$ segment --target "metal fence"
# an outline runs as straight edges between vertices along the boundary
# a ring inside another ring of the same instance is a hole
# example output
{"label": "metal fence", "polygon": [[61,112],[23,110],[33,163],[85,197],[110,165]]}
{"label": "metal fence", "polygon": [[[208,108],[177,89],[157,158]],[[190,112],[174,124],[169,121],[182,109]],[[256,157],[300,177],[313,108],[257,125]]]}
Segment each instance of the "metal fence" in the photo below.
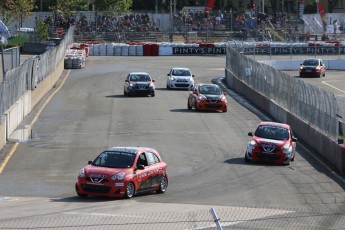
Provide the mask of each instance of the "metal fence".
{"label": "metal fence", "polygon": [[339,132],[339,116],[340,112],[337,97],[332,93],[324,90],[312,85],[308,84],[301,80],[290,76],[287,74],[262,63],[260,63],[243,54],[243,47],[239,46],[234,43],[230,43],[227,47],[227,59],[226,68],[234,74],[239,79],[247,84],[256,91],[262,94],[275,102],[282,107],[286,109],[331,138],[332,140],[337,141]]}
{"label": "metal fence", "polygon": [[[0,229],[80,229],[96,229],[100,230],[111,229],[130,229],[128,230],[137,229],[143,230],[162,229],[170,230],[185,229],[267,229],[301,229],[305,230],[310,229],[314,230],[337,229],[344,229],[345,223],[345,214],[342,210],[336,211],[315,210],[281,209],[258,208],[244,207],[226,207],[207,210],[172,212],[167,212],[139,214],[130,213],[126,214],[85,213],[85,214],[70,212],[63,213],[58,216],[15,218],[4,220],[0,220]],[[215,211],[217,219],[211,214],[211,210]]]}
{"label": "metal fence", "polygon": [[56,69],[59,64],[63,59],[68,45],[73,42],[74,34],[74,29],[75,28],[71,27],[63,40],[60,45],[49,50],[42,54],[26,60],[20,65],[13,68],[7,70],[0,85],[0,114],[4,114],[4,112],[10,108],[15,102],[29,90],[33,90],[39,83]]}

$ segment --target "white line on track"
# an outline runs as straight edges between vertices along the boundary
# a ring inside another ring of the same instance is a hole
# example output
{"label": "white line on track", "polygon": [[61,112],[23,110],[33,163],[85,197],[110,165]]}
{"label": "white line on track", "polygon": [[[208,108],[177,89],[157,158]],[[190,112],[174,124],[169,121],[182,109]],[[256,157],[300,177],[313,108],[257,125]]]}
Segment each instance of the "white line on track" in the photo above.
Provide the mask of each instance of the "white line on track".
{"label": "white line on track", "polygon": [[[326,82],[328,81],[322,81],[323,84],[327,85],[332,88],[337,90],[345,94],[345,91],[338,88],[328,83]],[[344,80],[340,80],[338,81],[342,81]],[[333,82],[335,81],[330,81]]]}

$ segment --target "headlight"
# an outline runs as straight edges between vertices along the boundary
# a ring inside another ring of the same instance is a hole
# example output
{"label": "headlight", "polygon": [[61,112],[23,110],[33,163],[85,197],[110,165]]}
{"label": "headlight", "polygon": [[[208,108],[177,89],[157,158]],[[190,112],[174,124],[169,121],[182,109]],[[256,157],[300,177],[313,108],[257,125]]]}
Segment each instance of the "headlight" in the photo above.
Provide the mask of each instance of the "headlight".
{"label": "headlight", "polygon": [[151,88],[155,87],[154,86],[153,82],[152,84],[151,82],[148,87]]}
{"label": "headlight", "polygon": [[282,147],[282,151],[283,149],[284,153],[291,153],[292,149],[292,145],[289,143],[284,144]]}
{"label": "headlight", "polygon": [[253,147],[257,146],[257,142],[256,141],[252,139],[252,140],[249,141],[249,145]]}
{"label": "headlight", "polygon": [[200,101],[207,100],[207,98],[203,95],[198,95],[197,100]]}
{"label": "headlight", "polygon": [[173,81],[176,79],[174,77],[170,77],[170,80]]}
{"label": "headlight", "polygon": [[225,96],[221,96],[220,101],[226,101],[226,97]]}
{"label": "headlight", "polygon": [[111,180],[124,180],[125,173],[124,172],[120,172],[118,173],[117,173],[111,177]]}
{"label": "headlight", "polygon": [[85,170],[86,169],[82,168],[79,173],[79,177],[84,177],[85,175]]}
{"label": "headlight", "polygon": [[304,66],[300,66],[300,70],[303,70],[304,68]]}

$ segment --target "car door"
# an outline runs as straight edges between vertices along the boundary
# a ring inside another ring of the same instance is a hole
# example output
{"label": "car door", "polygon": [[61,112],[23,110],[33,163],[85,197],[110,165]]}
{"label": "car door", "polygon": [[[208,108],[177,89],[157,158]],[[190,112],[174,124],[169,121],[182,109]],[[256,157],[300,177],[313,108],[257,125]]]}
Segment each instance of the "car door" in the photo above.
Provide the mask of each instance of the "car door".
{"label": "car door", "polygon": [[161,165],[158,157],[152,152],[146,152],[147,159],[149,166],[149,173],[148,171],[150,178],[149,177],[150,183],[150,187],[151,189],[157,187],[160,183],[163,172],[163,169]]}
{"label": "car door", "polygon": [[189,96],[189,104],[193,106],[194,107],[196,107],[196,92],[198,92],[198,86],[195,86]]}
{"label": "car door", "polygon": [[[137,169],[136,171],[139,187],[137,191],[140,192],[148,190],[151,188],[150,175],[149,170],[150,172],[150,169],[145,152],[142,152],[138,157],[136,165]],[[139,166],[140,165],[144,166],[143,168]]]}
{"label": "car door", "polygon": [[128,74],[125,81],[124,86],[124,90],[127,94],[128,93],[128,89],[130,82],[130,74]]}

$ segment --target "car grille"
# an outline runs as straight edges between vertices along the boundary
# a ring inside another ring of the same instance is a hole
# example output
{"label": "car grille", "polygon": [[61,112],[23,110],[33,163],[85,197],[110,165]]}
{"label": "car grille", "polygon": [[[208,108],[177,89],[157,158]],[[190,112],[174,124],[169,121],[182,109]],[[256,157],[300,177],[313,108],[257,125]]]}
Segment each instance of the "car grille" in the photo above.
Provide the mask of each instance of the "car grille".
{"label": "car grille", "polygon": [[189,80],[187,79],[177,79],[176,82],[189,82]]}
{"label": "car grille", "polygon": [[257,153],[256,155],[260,160],[273,161],[279,160],[281,157],[280,155],[269,153]]}
{"label": "car grille", "polygon": [[134,88],[136,89],[143,90],[147,88],[149,86],[146,84],[136,84]]}
{"label": "car grille", "polygon": [[214,109],[218,109],[222,108],[222,105],[220,104],[207,104],[206,103],[205,108]]}
{"label": "car grille", "polygon": [[179,83],[175,84],[176,87],[189,87],[189,84]]}
{"label": "car grille", "polygon": [[85,192],[98,193],[104,194],[109,192],[111,190],[111,186],[95,185],[84,184],[81,186]]}

